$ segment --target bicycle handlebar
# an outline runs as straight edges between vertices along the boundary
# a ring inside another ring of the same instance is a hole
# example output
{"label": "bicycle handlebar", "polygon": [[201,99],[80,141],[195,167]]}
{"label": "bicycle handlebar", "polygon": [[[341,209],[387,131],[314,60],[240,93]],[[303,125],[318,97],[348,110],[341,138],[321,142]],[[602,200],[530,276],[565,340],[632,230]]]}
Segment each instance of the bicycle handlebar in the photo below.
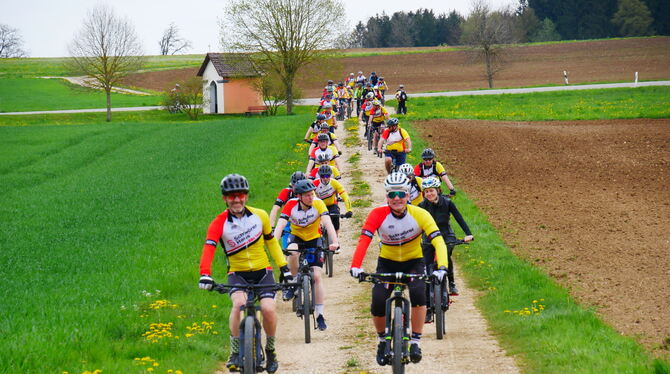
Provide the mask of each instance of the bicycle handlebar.
{"label": "bicycle handlebar", "polygon": [[216,291],[220,293],[224,293],[229,290],[234,288],[238,289],[242,289],[246,291],[251,291],[257,289],[262,289],[276,291],[283,290],[290,284],[286,283],[260,284],[255,284],[241,285],[237,284],[235,285],[219,283],[214,283],[214,284],[210,291]]}
{"label": "bicycle handlebar", "polygon": [[424,280],[428,278],[428,276],[424,274],[417,274],[397,272],[393,273],[366,273],[364,272],[359,275],[359,282],[363,282],[380,283],[391,282],[388,280],[384,280],[380,278],[395,278],[396,281],[400,281],[404,279],[422,279]]}

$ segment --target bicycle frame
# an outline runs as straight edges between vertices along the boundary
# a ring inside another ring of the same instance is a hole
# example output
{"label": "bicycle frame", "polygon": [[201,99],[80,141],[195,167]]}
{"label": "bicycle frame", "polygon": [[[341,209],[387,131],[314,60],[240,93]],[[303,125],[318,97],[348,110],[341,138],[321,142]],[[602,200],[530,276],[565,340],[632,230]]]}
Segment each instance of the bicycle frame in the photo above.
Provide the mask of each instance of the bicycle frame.
{"label": "bicycle frame", "polygon": [[306,258],[307,250],[312,249],[319,250],[319,248],[313,248],[302,244],[298,244],[298,249],[285,249],[284,253],[296,252],[300,254],[299,259],[299,266],[296,281],[288,284],[298,289],[297,295],[293,300],[293,309],[298,317],[304,319],[305,331],[305,343],[311,343],[310,314],[315,324],[315,294],[313,270]]}

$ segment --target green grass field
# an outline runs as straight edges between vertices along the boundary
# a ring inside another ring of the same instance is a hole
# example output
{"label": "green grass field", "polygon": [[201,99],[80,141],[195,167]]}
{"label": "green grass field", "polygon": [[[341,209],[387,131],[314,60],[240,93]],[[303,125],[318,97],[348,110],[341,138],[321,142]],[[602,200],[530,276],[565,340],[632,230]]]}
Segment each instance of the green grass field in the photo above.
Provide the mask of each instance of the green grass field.
{"label": "green grass field", "polygon": [[[10,112],[27,111],[102,108],[106,108],[106,96],[104,91],[86,88],[72,84],[64,80],[58,79],[15,78],[0,79],[0,112]],[[132,107],[160,105],[161,97],[156,95],[146,96],[112,93],[112,107]]]}
{"label": "green grass field", "polygon": [[[143,373],[156,362],[154,374],[180,369],[185,373],[211,373],[226,356],[228,297],[197,290],[199,257],[208,223],[225,208],[220,196],[219,183],[224,174],[238,172],[248,176],[252,187],[250,205],[269,210],[279,189],[285,186],[292,171],[304,168],[304,149],[295,147],[312,115],[269,118],[209,117],[197,122],[161,120],[160,112],[134,117],[130,114],[120,123],[105,124],[103,117],[83,125],[51,126],[48,118],[42,125],[0,126],[0,216],[3,224],[0,230],[0,275],[4,281],[0,293],[0,373],[80,373],[97,370],[107,373]],[[223,280],[224,259],[218,254],[214,272],[215,279]],[[76,123],[71,114],[62,123]]]}
{"label": "green grass field", "polygon": [[[606,324],[591,310],[584,309],[573,300],[568,293],[541,270],[514,255],[502,240],[487,218],[467,196],[466,192],[460,191],[454,200],[477,240],[470,245],[456,247],[455,256],[459,269],[473,286],[483,292],[477,303],[502,345],[509,354],[518,355],[523,372],[532,373],[670,373],[670,364],[661,360],[654,360],[648,352],[631,338],[623,336]],[[588,100],[583,94],[581,99],[572,95],[544,94],[524,95],[533,105],[520,103],[521,108],[510,105],[510,95],[464,97],[461,105],[466,108],[456,118],[531,120],[529,117],[540,116],[542,120],[579,119],[576,111],[568,111],[573,117],[565,113],[555,117],[541,111],[543,107],[573,105],[576,100]],[[662,97],[667,98],[669,90],[651,90],[628,100],[632,93],[618,89],[611,92],[597,92],[590,115],[599,118],[629,118],[626,110],[639,111],[640,117],[651,116],[644,108]],[[409,121],[401,121],[412,135],[413,149],[420,150],[431,145],[418,136],[417,125],[412,123],[411,119],[440,118],[453,118],[445,108],[444,98],[413,99],[408,117]],[[413,152],[408,159],[413,164],[420,162],[420,152]],[[599,105],[598,99],[622,103],[618,105]],[[449,98],[446,105],[459,105],[458,98]],[[652,114],[663,107],[651,105]],[[465,234],[454,224],[459,238]],[[519,118],[518,113],[528,109],[528,114]],[[450,179],[458,186],[457,178],[452,175]]]}
{"label": "green grass field", "polygon": [[[535,93],[524,94],[480,95],[449,97],[409,98],[407,103],[408,113],[405,117],[410,120],[442,118],[524,121],[587,120],[619,118],[670,118],[670,86],[625,88]],[[395,101],[388,101],[388,105],[397,106]]]}

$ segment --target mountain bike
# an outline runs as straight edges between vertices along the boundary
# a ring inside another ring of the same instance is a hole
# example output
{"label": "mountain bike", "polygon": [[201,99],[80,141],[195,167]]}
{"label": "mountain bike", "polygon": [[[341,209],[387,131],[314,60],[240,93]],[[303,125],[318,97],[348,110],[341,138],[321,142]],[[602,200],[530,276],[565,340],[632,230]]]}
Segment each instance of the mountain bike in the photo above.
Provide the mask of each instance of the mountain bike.
{"label": "mountain bike", "polygon": [[315,257],[319,255],[320,248],[309,247],[302,243],[298,245],[298,249],[285,249],[284,253],[288,255],[291,252],[296,252],[300,254],[299,259],[299,267],[295,282],[289,283],[288,284],[297,288],[297,291],[293,300],[293,310],[299,318],[302,318],[304,322],[304,333],[305,343],[311,343],[311,323],[315,321],[315,295],[313,270],[309,264]]}
{"label": "mountain bike", "polygon": [[390,297],[386,300],[385,311],[386,361],[391,363],[394,374],[401,374],[405,373],[405,366],[410,362],[409,357],[409,347],[410,303],[408,299],[404,297],[403,292],[407,287],[407,283],[412,279],[426,279],[425,274],[412,274],[399,272],[397,273],[361,273],[359,276],[359,282],[383,283],[393,285],[393,291]]}
{"label": "mountain bike", "polygon": [[346,110],[348,110],[344,107],[348,104],[346,104],[346,99],[338,99],[337,114],[337,120],[340,121],[344,121],[345,117]]}
{"label": "mountain bike", "polygon": [[211,290],[216,291],[223,294],[234,288],[244,290],[247,295],[246,304],[240,308],[244,315],[240,322],[240,359],[242,363],[240,370],[243,374],[257,373],[265,371],[265,356],[261,340],[262,329],[260,321],[258,317],[261,308],[258,304],[257,296],[255,291],[260,290],[269,290],[276,291],[285,289],[288,285],[279,283],[271,284],[231,285],[215,283]]}
{"label": "mountain bike", "polygon": [[[329,278],[333,278],[333,271],[334,255],[338,253],[337,251],[330,250],[329,245],[329,237],[326,229],[322,226],[322,246],[321,248],[325,255],[324,258],[324,269]],[[348,218],[345,215],[337,213],[329,213],[330,216],[339,216],[339,218],[344,219]]]}
{"label": "mountain bike", "polygon": [[[436,339],[441,340],[446,332],[445,319],[445,313],[449,308],[451,301],[447,286],[447,278],[446,276],[440,281],[432,274],[435,269],[436,263],[434,262],[426,266],[427,280],[426,285],[428,294],[426,313],[435,322],[436,332]],[[461,240],[454,240],[446,243],[448,247],[464,244],[469,244]]]}

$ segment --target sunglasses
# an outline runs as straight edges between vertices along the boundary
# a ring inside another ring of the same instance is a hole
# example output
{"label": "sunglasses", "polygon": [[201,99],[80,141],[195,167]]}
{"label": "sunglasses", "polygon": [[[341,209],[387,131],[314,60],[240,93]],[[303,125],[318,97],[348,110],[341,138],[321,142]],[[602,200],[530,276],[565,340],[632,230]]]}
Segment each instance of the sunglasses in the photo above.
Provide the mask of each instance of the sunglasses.
{"label": "sunglasses", "polygon": [[332,176],[329,174],[320,174],[320,178],[325,178],[323,179],[329,178]]}
{"label": "sunglasses", "polygon": [[407,193],[403,191],[392,191],[387,193],[387,197],[390,199],[393,199],[397,197],[400,198],[405,198],[407,195]]}
{"label": "sunglasses", "polygon": [[238,199],[243,199],[249,194],[246,192],[233,192],[225,195],[226,198],[232,200],[237,198]]}

